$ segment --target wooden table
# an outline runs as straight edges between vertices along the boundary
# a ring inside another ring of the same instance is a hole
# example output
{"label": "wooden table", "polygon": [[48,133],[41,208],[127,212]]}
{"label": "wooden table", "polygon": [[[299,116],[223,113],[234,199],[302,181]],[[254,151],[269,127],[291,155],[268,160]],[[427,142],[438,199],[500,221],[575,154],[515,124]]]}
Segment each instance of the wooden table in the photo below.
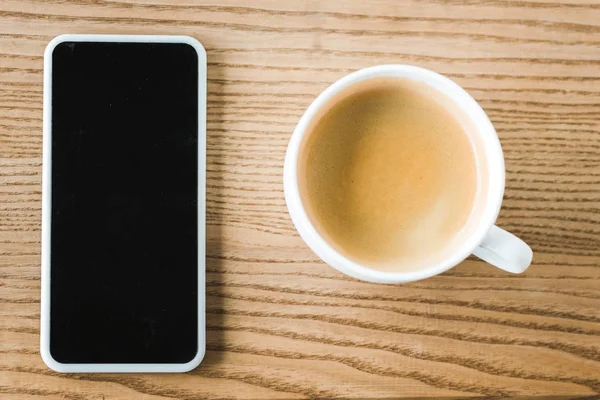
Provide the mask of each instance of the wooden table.
{"label": "wooden table", "polygon": [[[275,1],[271,0],[202,2],[190,0],[43,0],[1,0],[0,5],[0,399],[20,400],[43,399],[199,399],[204,398],[287,399],[311,397],[380,398],[399,397],[543,396],[586,397],[600,392],[600,2],[591,0],[471,1],[467,0]],[[40,239],[42,120],[42,55],[48,40],[61,33],[186,34],[202,40],[208,51],[208,221],[207,298],[208,350],[204,363],[190,374],[156,375],[59,375],[46,368],[39,355]],[[507,188],[499,224],[521,236],[535,249],[534,265],[522,276],[511,275],[470,259],[442,276],[403,286],[365,284],[346,277],[319,261],[298,236],[287,213],[282,189],[282,168],[285,149],[294,126],[313,98],[334,80],[358,68],[384,63],[411,63],[444,73],[465,87],[485,108],[498,130],[506,154]]]}

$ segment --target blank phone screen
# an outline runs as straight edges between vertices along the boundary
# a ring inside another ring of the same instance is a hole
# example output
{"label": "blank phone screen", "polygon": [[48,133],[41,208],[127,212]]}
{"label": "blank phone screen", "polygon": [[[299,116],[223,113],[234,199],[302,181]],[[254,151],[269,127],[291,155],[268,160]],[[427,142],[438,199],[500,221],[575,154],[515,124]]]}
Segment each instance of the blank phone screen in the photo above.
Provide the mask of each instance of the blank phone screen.
{"label": "blank phone screen", "polygon": [[189,44],[169,43],[62,42],[52,53],[51,94],[51,235],[50,276],[50,353],[56,361],[64,363],[185,363],[193,359],[198,350],[198,78],[198,54]]}

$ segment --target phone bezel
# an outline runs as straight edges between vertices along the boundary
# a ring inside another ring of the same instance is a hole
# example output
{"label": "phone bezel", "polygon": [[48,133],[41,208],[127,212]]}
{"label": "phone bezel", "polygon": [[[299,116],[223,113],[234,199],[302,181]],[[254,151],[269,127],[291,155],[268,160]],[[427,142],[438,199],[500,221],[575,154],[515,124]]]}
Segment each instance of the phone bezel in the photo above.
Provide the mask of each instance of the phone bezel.
{"label": "phone bezel", "polygon": [[[205,217],[206,210],[205,192],[206,172],[206,69],[206,52],[200,41],[188,36],[149,35],[67,34],[56,37],[47,45],[44,55],[43,129],[42,192],[41,290],[41,308],[40,351],[42,359],[48,367],[57,372],[74,373],[106,372],[119,373],[149,372],[153,373],[186,372],[196,368],[203,359],[205,352]],[[192,46],[196,51],[198,59],[198,214],[198,351],[194,358],[187,363],[151,364],[106,364],[60,363],[53,358],[50,351],[50,268],[51,239],[52,141],[52,55],[56,46],[64,42],[112,42],[135,43],[183,43]]]}

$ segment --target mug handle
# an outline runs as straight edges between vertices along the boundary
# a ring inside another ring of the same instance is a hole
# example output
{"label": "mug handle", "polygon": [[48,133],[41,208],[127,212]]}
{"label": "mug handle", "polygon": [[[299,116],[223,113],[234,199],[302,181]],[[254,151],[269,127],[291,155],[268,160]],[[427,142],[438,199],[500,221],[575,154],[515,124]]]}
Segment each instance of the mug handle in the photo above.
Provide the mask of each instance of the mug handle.
{"label": "mug handle", "polygon": [[523,241],[513,234],[502,229],[494,224],[483,241],[473,252],[475,256],[503,270],[513,273],[521,273],[525,271],[531,263],[533,255],[531,248]]}

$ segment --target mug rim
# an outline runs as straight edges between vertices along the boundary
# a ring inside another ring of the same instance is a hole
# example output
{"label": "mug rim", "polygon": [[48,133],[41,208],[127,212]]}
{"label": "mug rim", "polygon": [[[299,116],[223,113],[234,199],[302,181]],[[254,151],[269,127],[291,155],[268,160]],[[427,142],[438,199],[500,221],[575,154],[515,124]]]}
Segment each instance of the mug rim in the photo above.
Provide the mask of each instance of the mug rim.
{"label": "mug rim", "polygon": [[[366,281],[380,283],[404,283],[432,277],[448,270],[465,260],[482,241],[496,221],[502,202],[505,185],[505,171],[503,154],[497,134],[488,116],[477,102],[460,86],[449,78],[425,68],[401,64],[373,66],[355,71],[337,80],[318,95],[303,114],[295,128],[287,148],[284,165],[283,177],[286,204],[292,220],[300,236],[316,255],[333,268],[352,277]],[[440,261],[420,270],[403,272],[380,271],[358,263],[347,258],[334,249],[318,232],[310,220],[301,199],[298,186],[297,169],[300,145],[308,127],[318,112],[331,98],[345,89],[361,82],[378,78],[405,78],[425,84],[441,93],[440,87],[451,93],[442,93],[466,114],[467,118],[473,123],[478,136],[482,139],[485,157],[488,165],[488,184],[486,200],[477,227],[449,256]]]}

